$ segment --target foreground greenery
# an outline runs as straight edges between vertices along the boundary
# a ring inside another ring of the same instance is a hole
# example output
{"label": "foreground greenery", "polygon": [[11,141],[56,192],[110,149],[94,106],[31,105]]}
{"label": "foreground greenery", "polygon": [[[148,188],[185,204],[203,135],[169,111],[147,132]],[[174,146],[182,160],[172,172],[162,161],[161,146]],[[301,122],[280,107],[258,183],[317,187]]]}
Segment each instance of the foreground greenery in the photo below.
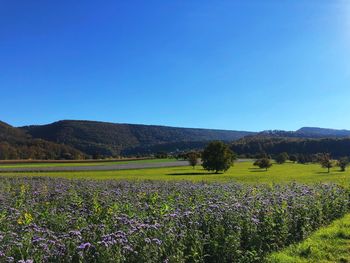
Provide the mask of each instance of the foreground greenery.
{"label": "foreground greenery", "polygon": [[32,178],[4,177],[0,182],[0,193],[2,204],[0,216],[0,262],[164,262],[201,262],[205,263],[246,262],[262,262],[269,253],[304,239],[316,229],[342,216],[349,211],[349,191],[333,184],[321,184],[310,186],[299,184],[277,185],[271,186],[263,185],[255,186],[232,183],[222,184],[218,183],[164,182],[146,182],[71,180],[47,178]]}
{"label": "foreground greenery", "polygon": [[328,227],[323,228],[316,232],[303,242],[299,244],[290,246],[290,247],[280,252],[272,254],[269,258],[270,263],[297,263],[320,262],[326,263],[339,262],[350,262],[350,214],[343,218],[334,222]]}
{"label": "foreground greenery", "polygon": [[28,176],[47,176],[74,179],[94,179],[139,180],[153,180],[172,181],[187,180],[195,182],[205,181],[208,182],[225,182],[232,181],[244,183],[255,184],[266,183],[264,184],[284,183],[297,182],[311,184],[321,182],[331,182],[346,186],[350,186],[350,170],[342,172],[337,168],[332,168],[329,174],[326,169],[322,168],[319,164],[302,164],[286,163],[282,165],[274,164],[268,171],[255,167],[252,162],[240,162],[231,167],[226,173],[218,174],[210,173],[197,166],[194,170],[191,166],[185,167],[173,167],[163,168],[141,169],[129,170],[107,171],[62,172],[42,172],[20,173],[0,173],[3,175]]}
{"label": "foreground greenery", "polygon": [[[23,177],[35,177],[39,176],[50,177],[74,179],[94,179],[105,180],[109,179],[118,180],[139,181],[138,184],[145,180],[160,181],[181,181],[185,180],[195,182],[209,182],[214,183],[221,182],[225,183],[232,182],[237,182],[258,185],[265,184],[273,186],[275,184],[286,184],[294,182],[302,183],[312,185],[319,183],[335,183],[349,189],[350,185],[350,169],[343,172],[337,167],[331,169],[329,174],[320,164],[295,164],[289,162],[281,165],[275,164],[267,171],[254,167],[252,162],[243,162],[234,164],[226,173],[218,174],[209,173],[198,166],[194,169],[191,167],[177,167],[150,169],[111,171],[69,172],[29,173],[1,173],[6,179],[8,176]],[[349,256],[350,224],[350,215],[343,219],[317,232],[304,242],[298,245],[294,245],[278,254],[274,254],[268,259],[274,262],[301,262],[350,262]]]}

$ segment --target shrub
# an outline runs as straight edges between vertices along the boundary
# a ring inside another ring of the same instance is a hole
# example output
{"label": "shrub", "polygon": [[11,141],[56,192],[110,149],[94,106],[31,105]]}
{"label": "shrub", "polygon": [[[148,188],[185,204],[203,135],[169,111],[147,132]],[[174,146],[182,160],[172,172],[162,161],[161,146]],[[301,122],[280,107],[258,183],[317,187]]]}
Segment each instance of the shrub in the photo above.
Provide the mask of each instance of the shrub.
{"label": "shrub", "polygon": [[323,168],[327,168],[329,174],[330,170],[334,165],[334,164],[331,158],[330,154],[326,153],[324,153],[319,155],[319,162]]}
{"label": "shrub", "polygon": [[192,166],[194,169],[195,167],[198,163],[198,159],[199,157],[197,153],[195,152],[191,152],[187,154],[187,159],[191,167]]}
{"label": "shrub", "polygon": [[275,158],[276,163],[281,164],[285,163],[289,158],[288,154],[285,152],[278,154]]}
{"label": "shrub", "polygon": [[346,168],[349,164],[349,158],[347,157],[342,157],[344,158],[340,158],[337,163],[337,164],[340,168],[343,173],[346,169]]}
{"label": "shrub", "polygon": [[270,160],[271,159],[265,158],[261,158],[263,159],[259,159],[255,161],[253,165],[257,166],[262,169],[266,169],[266,172],[272,165],[272,164]]}

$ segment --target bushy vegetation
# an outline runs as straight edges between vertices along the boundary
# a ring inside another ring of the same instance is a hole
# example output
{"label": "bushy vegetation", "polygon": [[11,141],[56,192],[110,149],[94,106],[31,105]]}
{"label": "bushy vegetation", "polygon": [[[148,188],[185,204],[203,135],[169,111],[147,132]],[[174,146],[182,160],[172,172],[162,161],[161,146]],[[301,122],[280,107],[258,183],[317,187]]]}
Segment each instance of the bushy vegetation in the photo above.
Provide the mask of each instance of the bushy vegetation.
{"label": "bushy vegetation", "polygon": [[276,163],[281,164],[285,163],[290,157],[289,156],[286,152],[284,152],[279,154],[275,157],[275,159]]}
{"label": "bushy vegetation", "polygon": [[231,151],[227,145],[220,141],[213,141],[207,145],[202,154],[202,164],[203,168],[209,171],[215,171],[213,172],[217,173],[220,171],[227,171],[233,164],[235,157],[234,153]]}
{"label": "bushy vegetation", "polygon": [[29,179],[23,178],[3,178],[0,182],[0,193],[2,204],[0,216],[0,259],[4,261],[33,260],[37,262],[200,262],[261,262],[268,253],[303,239],[316,229],[345,214],[349,206],[349,193],[345,189],[329,184],[310,186],[293,184],[284,186],[246,186],[232,183],[226,184],[197,184],[186,182],[173,183],[159,182],[145,182],[135,183],[111,181],[85,181],[41,178]]}
{"label": "bushy vegetation", "polygon": [[270,159],[266,158],[260,158],[262,159],[257,159],[254,163],[254,164],[252,165],[257,166],[262,169],[265,169],[267,171],[272,165],[272,163]]}
{"label": "bushy vegetation", "polygon": [[350,162],[348,157],[343,157],[339,159],[337,163],[337,166],[339,166],[342,172],[345,172],[348,165],[349,165],[349,161]]}
{"label": "bushy vegetation", "polygon": [[329,174],[331,168],[334,166],[334,162],[331,157],[330,154],[327,153],[323,153],[319,155],[318,160],[322,167],[327,169]]}
{"label": "bushy vegetation", "polygon": [[194,169],[196,165],[197,165],[199,161],[199,159],[201,156],[199,153],[195,152],[190,152],[187,154],[187,158],[186,159],[188,160],[190,167],[191,165]]}

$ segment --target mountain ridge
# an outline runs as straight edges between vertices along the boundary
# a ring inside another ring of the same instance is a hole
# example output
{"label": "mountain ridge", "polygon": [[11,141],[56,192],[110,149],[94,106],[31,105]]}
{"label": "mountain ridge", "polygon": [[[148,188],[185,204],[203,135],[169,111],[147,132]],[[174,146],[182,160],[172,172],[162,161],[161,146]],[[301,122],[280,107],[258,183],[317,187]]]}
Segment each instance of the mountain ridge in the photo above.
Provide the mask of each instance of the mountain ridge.
{"label": "mountain ridge", "polygon": [[133,124],[117,123],[77,120],[64,120],[45,125],[25,126],[19,128],[24,130],[33,137],[70,145],[82,151],[91,155],[97,154],[100,155],[120,155],[123,151],[128,149],[130,154],[134,152],[129,149],[136,148],[143,148],[163,144],[171,143],[207,141],[215,140],[230,141],[236,140],[245,136],[255,134],[252,132],[210,129],[194,128],[184,128],[156,125]]}
{"label": "mountain ridge", "polygon": [[350,130],[342,129],[323,128],[317,127],[302,127],[295,132],[299,134],[308,133],[317,134],[321,136],[339,136],[346,137],[350,136]]}
{"label": "mountain ridge", "polygon": [[328,128],[312,127],[303,127],[295,131],[275,130],[266,130],[258,133],[252,136],[270,137],[274,137],[297,138],[343,138],[350,137],[350,130],[342,129],[332,129]]}
{"label": "mountain ridge", "polygon": [[77,156],[82,156],[76,153],[84,154],[88,157],[92,157],[96,158],[105,156],[108,157],[114,156],[147,155],[154,154],[158,152],[177,152],[203,149],[208,142],[214,140],[221,140],[229,143],[236,142],[245,144],[253,141],[257,142],[267,140],[271,138],[297,139],[350,138],[350,131],[345,129],[340,130],[336,129],[313,127],[303,127],[295,131],[273,130],[269,130],[257,132],[216,129],[176,127],[171,126],[104,122],[97,121],[77,120],[62,120],[51,123],[42,125],[31,125],[19,127],[14,127],[4,122],[0,121],[0,145],[3,149],[5,145],[10,145],[13,152],[17,146],[17,156],[29,156],[19,153],[27,149],[24,145],[32,147],[40,147],[41,156],[49,155],[49,150],[54,148],[56,153],[53,158],[62,158],[65,154]]}

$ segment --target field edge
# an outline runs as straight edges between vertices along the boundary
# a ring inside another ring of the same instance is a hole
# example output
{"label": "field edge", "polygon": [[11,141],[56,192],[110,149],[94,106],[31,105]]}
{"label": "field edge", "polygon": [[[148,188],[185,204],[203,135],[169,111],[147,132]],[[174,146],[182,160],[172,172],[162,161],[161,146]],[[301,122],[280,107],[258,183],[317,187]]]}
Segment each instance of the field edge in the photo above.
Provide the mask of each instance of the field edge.
{"label": "field edge", "polygon": [[339,262],[343,263],[350,262],[350,214],[346,214],[343,218],[334,221],[328,226],[321,228],[315,232],[308,238],[300,243],[292,245],[278,252],[273,253],[267,258],[266,262],[271,263],[283,262],[286,263],[303,263],[320,262],[324,263]]}

